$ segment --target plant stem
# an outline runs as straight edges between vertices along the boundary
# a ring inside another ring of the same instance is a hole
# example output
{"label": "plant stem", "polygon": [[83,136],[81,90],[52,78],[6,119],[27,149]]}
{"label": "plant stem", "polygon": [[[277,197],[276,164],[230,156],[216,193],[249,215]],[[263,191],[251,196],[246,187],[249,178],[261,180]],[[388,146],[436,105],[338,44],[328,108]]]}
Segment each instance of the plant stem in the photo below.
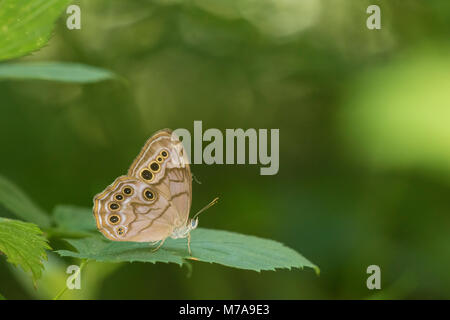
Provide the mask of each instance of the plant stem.
{"label": "plant stem", "polygon": [[[83,259],[81,262],[79,269],[78,269],[74,275],[74,278],[78,277],[84,267],[88,262],[88,260]],[[52,299],[55,300],[59,300],[61,297],[66,291],[68,289],[67,284],[66,284],[62,290]]]}

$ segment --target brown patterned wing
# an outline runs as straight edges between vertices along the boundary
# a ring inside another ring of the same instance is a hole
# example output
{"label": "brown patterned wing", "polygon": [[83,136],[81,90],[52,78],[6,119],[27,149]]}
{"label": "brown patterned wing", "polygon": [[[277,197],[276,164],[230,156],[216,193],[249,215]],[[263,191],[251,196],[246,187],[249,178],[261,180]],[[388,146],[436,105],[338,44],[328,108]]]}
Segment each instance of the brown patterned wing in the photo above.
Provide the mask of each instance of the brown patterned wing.
{"label": "brown patterned wing", "polygon": [[122,176],[117,179],[101,193],[94,197],[94,214],[96,218],[98,228],[107,238],[117,241],[131,241],[142,242],[162,240],[170,236],[174,229],[187,225],[191,201],[192,180],[187,156],[181,142],[173,138],[170,130],[161,130],[149,139],[128,171],[128,176]]}
{"label": "brown patterned wing", "polygon": [[94,201],[94,215],[96,219],[98,229],[110,240],[121,241],[128,241],[145,242],[163,240],[171,234],[175,226],[175,223],[178,218],[178,213],[174,207],[163,194],[158,192],[154,187],[133,178],[125,176],[122,176],[117,179],[101,193],[95,196]]}
{"label": "brown patterned wing", "polygon": [[128,175],[143,181],[153,186],[166,197],[176,209],[179,215],[177,221],[175,221],[175,228],[186,225],[189,215],[190,208],[192,200],[192,178],[187,154],[182,143],[169,129],[160,130],[148,140],[142,149],[139,155],[134,161],[128,171]]}

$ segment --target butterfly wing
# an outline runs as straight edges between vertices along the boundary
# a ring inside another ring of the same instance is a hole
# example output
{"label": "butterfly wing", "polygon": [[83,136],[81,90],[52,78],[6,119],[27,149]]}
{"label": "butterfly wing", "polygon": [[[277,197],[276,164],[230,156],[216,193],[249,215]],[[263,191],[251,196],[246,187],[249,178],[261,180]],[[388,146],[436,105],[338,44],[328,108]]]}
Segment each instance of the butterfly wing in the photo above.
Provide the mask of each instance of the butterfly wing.
{"label": "butterfly wing", "polygon": [[128,175],[119,177],[101,193],[94,198],[94,214],[96,218],[98,229],[109,239],[119,241],[133,241],[142,242],[163,240],[171,234],[175,228],[186,225],[188,219],[191,201],[192,180],[187,156],[181,142],[173,138],[169,129],[158,132],[148,140],[128,171]]}
{"label": "butterfly wing", "polygon": [[182,143],[172,131],[168,129],[160,130],[146,142],[139,155],[134,161],[128,172],[128,176],[134,177],[152,185],[166,197],[176,209],[179,215],[178,219],[175,223],[175,227],[186,225],[189,215],[192,199],[192,178],[187,154]]}
{"label": "butterfly wing", "polygon": [[173,229],[173,221],[177,218],[178,214],[163,195],[160,195],[149,185],[131,177],[122,176],[117,179],[101,193],[94,198],[94,214],[96,218],[98,228],[108,239],[119,241],[154,241],[161,240],[169,236]]}

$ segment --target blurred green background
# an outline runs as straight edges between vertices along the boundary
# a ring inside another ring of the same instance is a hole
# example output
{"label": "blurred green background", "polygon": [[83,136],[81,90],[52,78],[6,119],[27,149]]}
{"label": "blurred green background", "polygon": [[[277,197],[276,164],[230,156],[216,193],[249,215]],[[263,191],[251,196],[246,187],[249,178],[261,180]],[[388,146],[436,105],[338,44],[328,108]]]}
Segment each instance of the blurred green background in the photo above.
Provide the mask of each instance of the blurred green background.
{"label": "blurred green background", "polygon": [[[220,195],[221,202],[201,217],[199,226],[239,232],[278,240],[302,253],[322,269],[319,277],[310,269],[259,273],[194,262],[191,278],[186,267],[161,264],[89,264],[82,276],[82,290],[68,292],[65,298],[134,299],[247,299],[450,298],[450,41],[450,2],[435,0],[384,1],[252,0],[132,0],[75,1],[82,9],[82,30],[67,30],[64,13],[48,46],[22,61],[61,61],[80,62],[112,70],[127,80],[84,85],[39,81],[0,81],[0,117],[1,173],[19,186],[47,212],[57,204],[92,205],[92,198],[119,175],[124,174],[149,135],[164,127],[193,129],[193,120],[203,120],[203,128],[280,128],[280,170],[276,176],[259,176],[259,165],[192,165],[193,174],[203,183],[193,185],[193,212]],[[7,298],[51,298],[65,285],[65,267],[78,261],[64,260],[51,253],[44,276],[34,290],[30,278],[0,258],[0,283]],[[376,292],[366,289],[366,268],[374,263],[382,268],[382,290]],[[371,3],[381,6],[382,30],[366,29],[367,8]]]}

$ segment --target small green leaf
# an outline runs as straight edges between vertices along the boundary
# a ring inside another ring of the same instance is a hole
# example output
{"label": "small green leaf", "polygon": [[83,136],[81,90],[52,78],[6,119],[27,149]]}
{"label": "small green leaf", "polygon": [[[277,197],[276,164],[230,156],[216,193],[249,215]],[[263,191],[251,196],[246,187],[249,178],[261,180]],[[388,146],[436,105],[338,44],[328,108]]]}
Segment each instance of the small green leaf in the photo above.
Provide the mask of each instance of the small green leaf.
{"label": "small green leaf", "polygon": [[72,232],[89,232],[97,230],[96,225],[95,219],[91,208],[80,207],[67,205],[59,205],[54,209],[53,216],[54,221],[58,228],[58,229],[65,230]]}
{"label": "small green leaf", "polygon": [[0,79],[23,79],[46,80],[79,83],[88,83],[97,82],[109,79],[113,79],[117,76],[110,71],[100,68],[82,64],[74,63],[52,62],[26,62],[22,63],[0,64]]}
{"label": "small green leaf", "polygon": [[181,264],[188,259],[220,264],[231,267],[257,271],[283,268],[287,269],[309,267],[319,272],[319,268],[295,251],[276,241],[224,231],[204,229],[196,229],[191,232],[192,238],[191,245],[192,257],[188,255],[186,239],[167,239],[162,248],[155,252],[149,243],[121,242],[110,241],[99,236],[80,239],[67,240],[78,252],[64,250],[56,251],[62,256],[66,256],[108,262],[131,262],[135,261],[146,262],[169,262]]}
{"label": "small green leaf", "polygon": [[43,237],[42,232],[35,224],[23,222],[22,221],[0,218],[0,251],[6,255],[7,261],[17,266],[18,265],[26,272],[31,272],[34,281],[41,277],[42,271],[44,267],[42,261],[43,259],[47,260],[45,249],[51,249],[48,244],[46,239]]}
{"label": "small green leaf", "polygon": [[0,296],[0,300],[6,300],[6,299],[1,293]]}
{"label": "small green leaf", "polygon": [[16,186],[5,178],[0,175],[0,204],[4,206],[8,210],[12,213],[19,217],[23,219],[37,224],[42,227],[48,227],[50,224],[50,219],[48,215],[38,207]]}
{"label": "small green leaf", "polygon": [[0,60],[10,59],[22,56],[43,47],[48,41],[51,35],[56,20],[72,0],[0,0]]}

